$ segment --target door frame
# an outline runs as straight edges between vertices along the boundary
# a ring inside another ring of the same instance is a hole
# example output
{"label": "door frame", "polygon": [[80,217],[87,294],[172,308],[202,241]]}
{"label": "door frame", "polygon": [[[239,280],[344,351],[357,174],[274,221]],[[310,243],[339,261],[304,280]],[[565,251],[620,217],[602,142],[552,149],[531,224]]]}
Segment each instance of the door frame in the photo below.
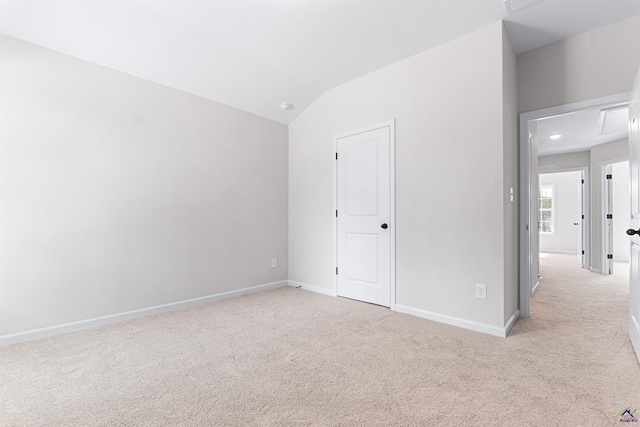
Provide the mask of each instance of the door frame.
{"label": "door frame", "polygon": [[613,274],[613,259],[607,259],[607,254],[613,254],[613,224],[616,218],[614,217],[609,221],[606,217],[607,213],[613,209],[613,186],[615,182],[615,176],[610,183],[606,180],[606,176],[611,170],[614,164],[621,163],[629,160],[629,156],[624,156],[618,158],[606,160],[598,163],[598,173],[597,178],[601,185],[600,190],[601,199],[600,225],[602,244],[600,254],[601,264],[602,268],[601,271],[595,271],[601,274]]}
{"label": "door frame", "polygon": [[520,317],[530,317],[530,300],[532,293],[531,272],[533,271],[532,258],[531,228],[529,222],[532,212],[531,200],[537,190],[533,188],[532,176],[538,174],[537,166],[532,165],[532,154],[533,144],[529,137],[530,136],[529,121],[577,112],[597,107],[601,107],[619,103],[628,103],[630,98],[630,91],[620,94],[612,95],[594,99],[561,105],[519,114],[520,200],[520,230],[519,234],[520,242],[520,274],[519,293]]}
{"label": "door frame", "polygon": [[588,244],[590,241],[590,216],[589,212],[591,204],[590,203],[590,196],[589,167],[580,168],[581,174],[581,186],[579,191],[581,200],[581,218],[578,219],[581,221],[581,245],[580,252],[581,257],[580,268],[588,268],[588,264],[587,260],[590,259],[590,249]]}
{"label": "door frame", "polygon": [[[396,300],[396,249],[395,245],[396,235],[395,202],[395,119],[391,119],[383,122],[339,133],[333,136],[333,155],[335,159],[333,163],[333,211],[337,213],[337,208],[338,202],[337,197],[338,181],[337,176],[338,172],[337,167],[337,141],[341,138],[367,132],[386,127],[389,127],[389,158],[390,166],[389,170],[390,180],[389,194],[390,212],[389,224],[390,246],[390,309],[395,312]],[[337,217],[334,217],[333,226],[333,256],[335,267],[337,270],[338,259]],[[337,274],[334,274],[334,295],[338,296],[338,279]]]}

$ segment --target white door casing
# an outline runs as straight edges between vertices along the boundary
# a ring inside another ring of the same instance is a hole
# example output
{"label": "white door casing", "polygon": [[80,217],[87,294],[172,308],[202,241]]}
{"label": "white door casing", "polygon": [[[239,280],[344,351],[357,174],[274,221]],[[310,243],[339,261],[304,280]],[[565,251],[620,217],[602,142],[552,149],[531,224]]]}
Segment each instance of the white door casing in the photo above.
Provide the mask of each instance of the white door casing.
{"label": "white door casing", "polygon": [[336,294],[340,296],[393,308],[395,304],[395,290],[394,281],[395,271],[394,254],[395,228],[393,199],[394,123],[393,121],[337,135],[334,139],[336,151],[335,185],[336,205]]}
{"label": "white door casing", "polygon": [[585,255],[584,244],[585,240],[584,236],[585,200],[585,175],[583,170],[581,173],[581,182],[577,184],[577,218],[576,222],[577,228],[577,262],[580,267],[585,268]]}
{"label": "white door casing", "polygon": [[[640,69],[635,81],[631,104],[629,106],[629,152],[630,186],[631,205],[630,228],[628,234],[635,230],[640,232]],[[639,362],[640,362],[640,235],[636,233],[630,236],[630,282],[629,305],[629,336]]]}

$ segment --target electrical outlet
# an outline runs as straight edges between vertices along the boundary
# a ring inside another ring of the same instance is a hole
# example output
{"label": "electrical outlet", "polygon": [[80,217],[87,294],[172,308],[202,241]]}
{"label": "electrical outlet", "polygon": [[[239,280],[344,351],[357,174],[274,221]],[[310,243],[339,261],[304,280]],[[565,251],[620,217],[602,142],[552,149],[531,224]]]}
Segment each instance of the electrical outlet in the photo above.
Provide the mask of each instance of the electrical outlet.
{"label": "electrical outlet", "polygon": [[272,258],[271,261],[271,267],[273,268],[277,268],[278,262],[277,263],[277,258]]}
{"label": "electrical outlet", "polygon": [[476,284],[476,298],[482,299],[486,299],[487,297],[487,292],[486,285],[484,284]]}

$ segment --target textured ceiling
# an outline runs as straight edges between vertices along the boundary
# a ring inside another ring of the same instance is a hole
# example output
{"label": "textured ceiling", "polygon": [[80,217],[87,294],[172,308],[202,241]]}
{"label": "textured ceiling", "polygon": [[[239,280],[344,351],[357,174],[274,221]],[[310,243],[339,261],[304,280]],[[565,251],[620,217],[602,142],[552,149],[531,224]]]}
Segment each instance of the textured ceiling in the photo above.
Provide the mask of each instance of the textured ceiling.
{"label": "textured ceiling", "polygon": [[[7,35],[161,84],[219,102],[283,123],[288,124],[324,91],[360,76],[503,19],[515,49],[519,53],[636,15],[640,14],[640,0],[511,0],[510,5],[515,13],[509,14],[502,0],[182,0],[0,0],[0,32]],[[296,106],[287,112],[278,107],[284,100]]]}

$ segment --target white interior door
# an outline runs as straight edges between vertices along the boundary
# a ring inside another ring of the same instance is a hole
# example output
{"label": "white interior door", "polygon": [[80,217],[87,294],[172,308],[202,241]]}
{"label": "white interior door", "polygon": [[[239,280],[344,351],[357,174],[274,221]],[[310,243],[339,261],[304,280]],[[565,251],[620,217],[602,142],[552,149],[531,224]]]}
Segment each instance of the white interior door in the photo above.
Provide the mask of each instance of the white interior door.
{"label": "white interior door", "polygon": [[613,188],[612,165],[605,165],[603,168],[604,181],[603,192],[603,244],[603,274],[613,274]]}
{"label": "white interior door", "polygon": [[584,176],[584,171],[581,174],[581,181],[577,187],[577,222],[575,223],[577,230],[577,262],[580,267],[584,268],[585,264],[584,233],[584,198],[584,189],[585,185]]}
{"label": "white interior door", "polygon": [[640,193],[640,69],[634,86],[633,97],[630,107],[629,130],[629,151],[630,185],[631,203],[630,228],[627,232],[630,236],[631,245],[630,258],[630,289],[629,312],[629,335],[637,357],[640,362],[640,237]]}
{"label": "white interior door", "polygon": [[393,127],[390,122],[383,126],[363,131],[362,130],[336,137],[337,165],[336,169],[337,241],[337,295],[388,307],[392,305],[392,233],[394,225],[392,215],[392,143]]}

